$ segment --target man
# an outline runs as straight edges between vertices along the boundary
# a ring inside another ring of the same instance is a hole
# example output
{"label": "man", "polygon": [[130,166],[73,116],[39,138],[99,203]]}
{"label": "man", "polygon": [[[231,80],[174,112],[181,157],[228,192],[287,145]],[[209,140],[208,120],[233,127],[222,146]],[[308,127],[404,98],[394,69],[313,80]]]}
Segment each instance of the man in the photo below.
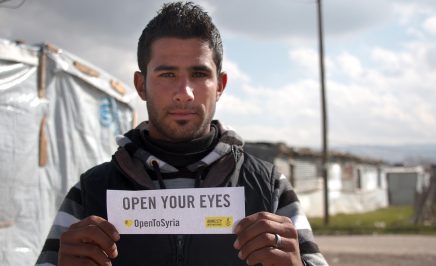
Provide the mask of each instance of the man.
{"label": "man", "polygon": [[[112,161],[95,167],[82,175],[78,184],[71,189],[60,209],[37,264],[82,265],[312,265],[327,265],[314,241],[310,226],[302,211],[294,191],[284,176],[279,174],[272,165],[243,152],[243,141],[236,133],[213,118],[216,104],[226,87],[227,75],[221,71],[222,59],[222,45],[220,35],[210,18],[200,7],[190,3],[177,2],[165,5],[155,18],[151,20],[141,35],[138,45],[138,63],[140,71],[134,74],[134,83],[139,95],[147,104],[149,119],[117,140],[120,147],[113,157]],[[120,235],[115,227],[107,221],[106,190],[142,190],[175,188],[226,187],[243,186],[245,191],[245,209],[248,216],[235,225],[235,235]]]}

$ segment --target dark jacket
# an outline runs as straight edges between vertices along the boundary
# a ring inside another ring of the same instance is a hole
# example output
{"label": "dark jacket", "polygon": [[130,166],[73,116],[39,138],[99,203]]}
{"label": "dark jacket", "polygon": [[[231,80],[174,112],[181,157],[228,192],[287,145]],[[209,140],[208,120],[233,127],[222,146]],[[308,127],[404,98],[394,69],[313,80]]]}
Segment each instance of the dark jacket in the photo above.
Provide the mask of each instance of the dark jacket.
{"label": "dark jacket", "polygon": [[[243,152],[243,142],[233,131],[224,128],[219,123],[215,122],[219,126],[221,138],[219,143],[209,157],[188,167],[194,174],[200,170],[204,173],[198,187],[241,186],[245,187],[245,204],[246,216],[261,211],[272,212],[287,216],[292,219],[298,217],[298,221],[295,225],[299,234],[300,250],[303,262],[308,265],[327,265],[314,241],[310,226],[299,227],[302,219],[306,221],[295,193],[286,178],[275,170],[273,165]],[[233,248],[233,244],[236,239],[235,235],[121,235],[121,239],[117,243],[119,256],[113,260],[113,265],[247,265],[237,257],[238,251]],[[140,148],[134,136],[130,135],[130,139],[125,137],[118,140],[121,147],[113,156],[112,161],[95,167],[83,174],[80,179],[80,184],[73,188],[66,197],[76,203],[75,208],[63,206],[60,211],[68,212],[80,220],[90,215],[96,215],[107,219],[106,202],[106,190],[141,190],[156,189],[156,183],[151,179],[149,174],[152,167],[150,161],[159,160]],[[165,162],[159,161],[163,171],[171,172],[172,167]],[[38,263],[48,262],[44,258],[44,251],[50,251],[45,246]],[[141,125],[138,129],[145,130],[146,125]],[[80,213],[73,213],[72,209],[80,210]]]}

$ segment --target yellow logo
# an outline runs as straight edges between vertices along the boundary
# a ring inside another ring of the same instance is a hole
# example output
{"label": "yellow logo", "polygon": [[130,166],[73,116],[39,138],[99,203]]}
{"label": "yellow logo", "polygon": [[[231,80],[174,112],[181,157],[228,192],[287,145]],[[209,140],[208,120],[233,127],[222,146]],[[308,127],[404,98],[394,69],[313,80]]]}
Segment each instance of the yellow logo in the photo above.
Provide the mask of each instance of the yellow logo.
{"label": "yellow logo", "polygon": [[205,227],[208,228],[229,228],[233,226],[233,217],[231,216],[221,216],[217,217],[205,217]]}
{"label": "yellow logo", "polygon": [[130,228],[133,224],[134,223],[133,220],[129,219],[125,220],[124,221],[124,225],[128,228]]}

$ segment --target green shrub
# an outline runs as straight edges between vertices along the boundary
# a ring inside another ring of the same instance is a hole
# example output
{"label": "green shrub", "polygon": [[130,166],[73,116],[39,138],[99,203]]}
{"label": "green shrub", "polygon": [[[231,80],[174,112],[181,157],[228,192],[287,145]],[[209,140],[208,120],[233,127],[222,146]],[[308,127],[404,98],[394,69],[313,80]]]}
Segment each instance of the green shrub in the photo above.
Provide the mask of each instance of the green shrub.
{"label": "green shrub", "polygon": [[330,217],[330,222],[328,226],[324,226],[324,218],[309,218],[313,230],[316,235],[353,234],[436,234],[436,226],[415,225],[413,222],[414,209],[410,206],[401,206],[399,207],[389,207],[366,213],[352,214],[339,214]]}

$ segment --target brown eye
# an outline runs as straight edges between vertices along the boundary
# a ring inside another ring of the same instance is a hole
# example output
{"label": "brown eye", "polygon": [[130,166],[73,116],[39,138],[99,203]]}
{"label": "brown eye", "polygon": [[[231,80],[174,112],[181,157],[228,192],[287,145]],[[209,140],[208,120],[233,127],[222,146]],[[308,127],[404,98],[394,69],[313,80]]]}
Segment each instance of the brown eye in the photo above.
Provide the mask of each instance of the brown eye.
{"label": "brown eye", "polygon": [[162,73],[158,76],[161,77],[169,78],[174,77],[175,77],[175,74],[170,72],[164,72],[166,73]]}
{"label": "brown eye", "polygon": [[203,72],[194,72],[192,75],[193,77],[198,78],[207,77],[207,74]]}

